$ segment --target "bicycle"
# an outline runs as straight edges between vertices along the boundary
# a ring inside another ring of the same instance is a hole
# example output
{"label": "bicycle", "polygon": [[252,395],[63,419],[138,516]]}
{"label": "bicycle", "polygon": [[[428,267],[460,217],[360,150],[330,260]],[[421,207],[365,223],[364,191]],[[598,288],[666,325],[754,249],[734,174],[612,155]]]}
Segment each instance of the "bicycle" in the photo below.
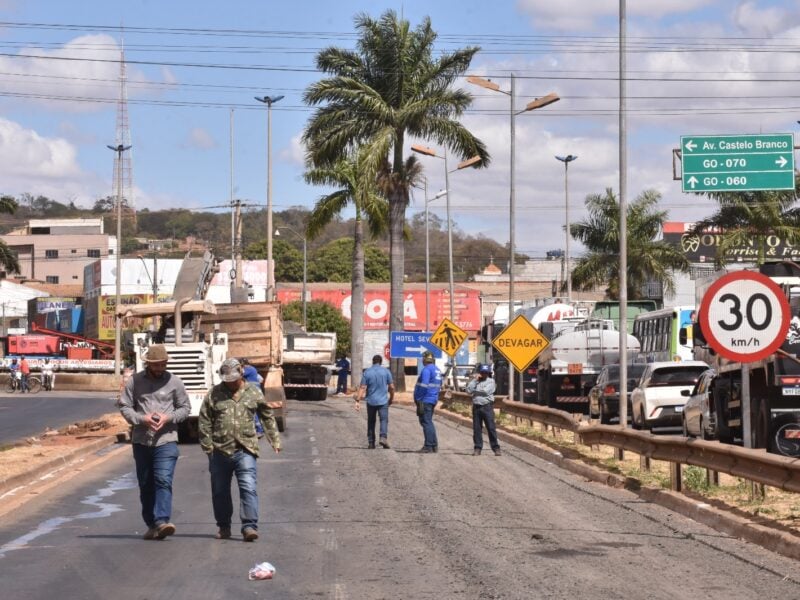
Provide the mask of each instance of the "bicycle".
{"label": "bicycle", "polygon": [[[7,392],[12,393],[21,389],[21,374],[12,374],[7,383],[5,388]],[[28,383],[28,392],[34,394],[39,393],[42,389],[42,382],[37,376],[28,376],[27,385]]]}

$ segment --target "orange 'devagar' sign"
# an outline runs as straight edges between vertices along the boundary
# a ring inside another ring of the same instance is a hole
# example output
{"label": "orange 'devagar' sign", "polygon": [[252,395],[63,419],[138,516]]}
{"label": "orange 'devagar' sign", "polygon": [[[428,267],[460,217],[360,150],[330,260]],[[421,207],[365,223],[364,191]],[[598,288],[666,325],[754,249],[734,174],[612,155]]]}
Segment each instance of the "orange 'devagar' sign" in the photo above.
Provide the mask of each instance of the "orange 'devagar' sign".
{"label": "orange 'devagar' sign", "polygon": [[524,370],[549,344],[549,340],[522,315],[518,315],[491,343],[518,371]]}

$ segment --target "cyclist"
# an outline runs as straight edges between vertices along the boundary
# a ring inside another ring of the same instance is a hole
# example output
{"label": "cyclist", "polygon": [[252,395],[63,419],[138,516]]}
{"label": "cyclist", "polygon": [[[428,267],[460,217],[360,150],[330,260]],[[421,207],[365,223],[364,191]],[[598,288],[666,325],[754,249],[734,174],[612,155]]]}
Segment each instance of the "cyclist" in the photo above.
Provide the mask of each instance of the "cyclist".
{"label": "cyclist", "polygon": [[21,375],[18,362],[16,358],[13,358],[9,367],[11,382],[12,390],[19,389],[19,382]]}
{"label": "cyclist", "polygon": [[45,358],[43,364],[41,368],[42,379],[42,383],[45,390],[53,390],[55,377],[53,365],[50,362],[50,358]]}

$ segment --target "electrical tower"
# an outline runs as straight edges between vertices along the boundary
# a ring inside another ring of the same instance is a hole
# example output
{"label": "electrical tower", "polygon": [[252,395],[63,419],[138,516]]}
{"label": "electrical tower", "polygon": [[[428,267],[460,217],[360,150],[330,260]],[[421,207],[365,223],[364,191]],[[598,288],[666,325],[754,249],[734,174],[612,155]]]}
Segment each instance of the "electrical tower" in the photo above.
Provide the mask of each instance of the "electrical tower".
{"label": "electrical tower", "polygon": [[[112,196],[116,197],[117,191],[117,184],[121,186],[121,196],[127,205],[123,212],[129,213],[129,217],[133,226],[133,233],[137,230],[135,199],[133,193],[132,154],[132,150],[121,153],[115,153],[112,183]],[[128,113],[126,66],[124,52],[124,41],[121,45],[120,61],[119,90],[116,119],[116,134],[115,145],[128,147],[132,146]],[[121,240],[117,243],[121,246]]]}

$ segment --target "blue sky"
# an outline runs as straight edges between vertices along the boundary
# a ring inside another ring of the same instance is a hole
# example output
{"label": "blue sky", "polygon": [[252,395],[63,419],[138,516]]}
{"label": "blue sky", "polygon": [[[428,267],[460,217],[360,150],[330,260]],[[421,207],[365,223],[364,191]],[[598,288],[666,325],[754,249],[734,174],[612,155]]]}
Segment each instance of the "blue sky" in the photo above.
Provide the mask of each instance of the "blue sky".
{"label": "blue sky", "polygon": [[[375,16],[392,7],[416,25],[425,14],[431,17],[443,50],[474,44],[482,47],[469,73],[491,78],[507,91],[511,71],[517,75],[517,106],[552,91],[561,95],[561,102],[517,117],[517,249],[537,257],[564,244],[564,167],[553,155],[575,154],[569,181],[571,221],[582,219],[584,196],[618,186],[617,113],[617,0],[411,1],[400,3],[300,0],[294,2],[114,1],[0,0],[0,193],[31,193],[88,206],[111,191],[113,155],[105,146],[115,140],[118,65],[108,61],[118,57],[122,23],[128,68],[128,92],[137,208],[208,207],[227,203],[230,197],[230,110],[233,106],[234,196],[258,205],[266,202],[266,114],[252,96],[286,95],[273,109],[273,201],[276,210],[298,205],[310,207],[322,191],[304,184],[300,135],[311,111],[300,100],[305,87],[320,76],[313,69],[315,53],[326,46],[353,46],[353,15],[364,10]],[[629,199],[648,187],[658,190],[671,220],[691,220],[711,213],[710,201],[680,192],[680,181],[672,181],[672,151],[683,134],[794,132],[799,117],[796,73],[800,71],[800,3],[795,1],[671,0],[628,1]],[[451,175],[451,207],[457,226],[467,233],[487,235],[501,243],[508,241],[509,98],[462,82],[477,98],[463,122],[486,142],[494,160],[488,169],[460,171]],[[424,158],[431,195],[444,187],[443,163]],[[430,208],[444,218],[444,199],[432,203]],[[424,208],[420,193],[409,212]]]}

